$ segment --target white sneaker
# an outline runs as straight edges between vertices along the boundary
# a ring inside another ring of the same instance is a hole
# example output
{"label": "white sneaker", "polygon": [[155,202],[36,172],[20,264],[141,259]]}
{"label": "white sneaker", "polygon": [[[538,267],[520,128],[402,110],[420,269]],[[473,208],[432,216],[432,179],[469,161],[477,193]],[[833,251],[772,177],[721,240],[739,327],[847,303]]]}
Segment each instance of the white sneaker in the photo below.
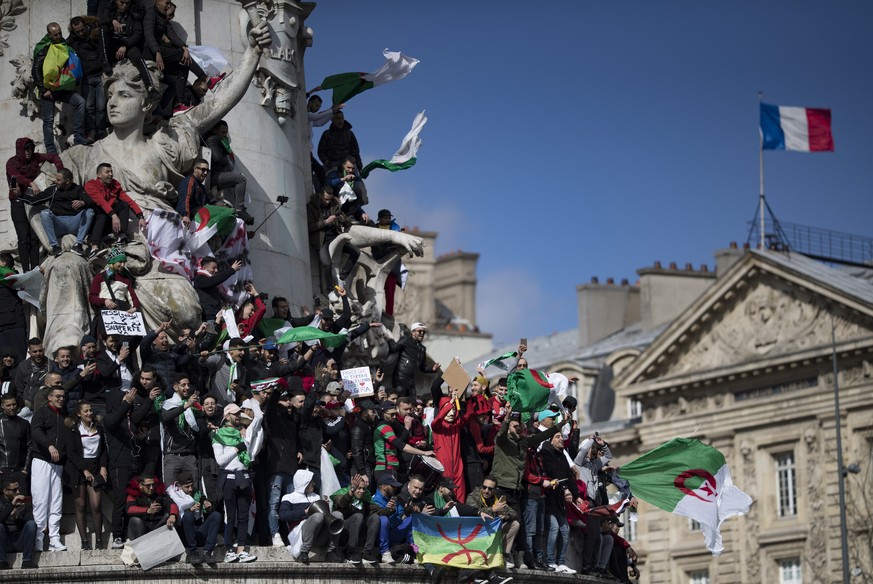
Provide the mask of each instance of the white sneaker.
{"label": "white sneaker", "polygon": [[272,536],[272,546],[275,547],[284,547],[285,545],[283,541],[280,533],[277,533]]}
{"label": "white sneaker", "polygon": [[509,556],[504,556],[505,562],[505,568],[508,569],[514,569],[515,565],[513,561],[511,560]]}
{"label": "white sneaker", "polygon": [[564,564],[562,564],[557,566],[556,571],[560,573],[571,574],[575,574],[578,572],[577,571]]}
{"label": "white sneaker", "polygon": [[395,562],[392,555],[390,551],[387,551],[382,554],[381,562],[387,564],[394,564]]}
{"label": "white sneaker", "polygon": [[241,563],[246,563],[255,561],[257,558],[257,556],[246,551],[242,551],[238,556],[238,561]]}
{"label": "white sneaker", "polygon": [[239,555],[232,551],[233,550],[228,550],[225,555],[224,559],[224,563],[230,563],[235,562],[239,559]]}
{"label": "white sneaker", "polygon": [[67,551],[67,547],[59,540],[51,541],[49,545],[49,552],[56,552]]}

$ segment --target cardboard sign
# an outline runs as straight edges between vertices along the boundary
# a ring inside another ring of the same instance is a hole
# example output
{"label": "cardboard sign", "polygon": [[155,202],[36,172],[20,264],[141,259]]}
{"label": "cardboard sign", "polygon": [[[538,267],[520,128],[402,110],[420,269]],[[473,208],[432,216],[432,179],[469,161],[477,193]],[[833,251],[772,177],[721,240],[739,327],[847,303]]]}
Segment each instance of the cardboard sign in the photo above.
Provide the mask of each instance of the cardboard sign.
{"label": "cardboard sign", "polygon": [[147,570],[180,555],[186,551],[175,529],[162,526],[130,542],[142,569]]}
{"label": "cardboard sign", "polygon": [[126,311],[112,310],[101,310],[103,323],[107,334],[115,334],[123,336],[146,336],[146,330],[141,312],[127,313]]}
{"label": "cardboard sign", "polygon": [[471,378],[457,359],[453,359],[442,375],[442,379],[446,382],[450,389],[456,389],[465,390],[471,381]]}
{"label": "cardboard sign", "polygon": [[344,389],[350,393],[352,398],[371,396],[375,395],[369,367],[359,367],[357,368],[348,369],[340,371]]}

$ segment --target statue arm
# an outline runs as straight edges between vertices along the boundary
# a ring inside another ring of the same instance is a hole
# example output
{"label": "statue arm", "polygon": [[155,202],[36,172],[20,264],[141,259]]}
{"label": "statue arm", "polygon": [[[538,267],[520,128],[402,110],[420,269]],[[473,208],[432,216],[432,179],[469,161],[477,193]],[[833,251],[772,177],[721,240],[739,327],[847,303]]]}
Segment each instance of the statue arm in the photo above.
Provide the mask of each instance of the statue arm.
{"label": "statue arm", "polygon": [[209,130],[242,99],[254,75],[264,47],[268,46],[270,42],[269,31],[265,24],[257,28],[253,28],[249,33],[249,46],[246,50],[239,65],[216,89],[212,98],[191,109],[188,114],[190,119],[201,134]]}

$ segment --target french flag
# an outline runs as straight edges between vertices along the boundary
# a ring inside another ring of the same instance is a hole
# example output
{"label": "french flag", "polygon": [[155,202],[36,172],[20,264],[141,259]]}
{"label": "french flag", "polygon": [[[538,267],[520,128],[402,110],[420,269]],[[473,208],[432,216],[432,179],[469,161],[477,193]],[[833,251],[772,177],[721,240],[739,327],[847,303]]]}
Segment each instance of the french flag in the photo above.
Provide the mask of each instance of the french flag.
{"label": "french flag", "polygon": [[761,103],[760,108],[760,122],[762,137],[762,148],[766,150],[784,150],[806,152],[834,151],[834,145],[831,127],[831,109],[780,106]]}

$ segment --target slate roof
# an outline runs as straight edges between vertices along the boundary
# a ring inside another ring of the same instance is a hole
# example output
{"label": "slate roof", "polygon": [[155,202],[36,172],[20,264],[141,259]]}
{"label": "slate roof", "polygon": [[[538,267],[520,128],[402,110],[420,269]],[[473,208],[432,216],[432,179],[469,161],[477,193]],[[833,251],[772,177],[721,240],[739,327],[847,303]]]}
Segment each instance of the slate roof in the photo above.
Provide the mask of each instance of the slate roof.
{"label": "slate roof", "polygon": [[765,250],[754,250],[750,252],[780,266],[821,283],[867,304],[873,304],[873,271],[864,268],[843,266],[833,267],[818,260],[811,259],[799,253],[781,252]]}

